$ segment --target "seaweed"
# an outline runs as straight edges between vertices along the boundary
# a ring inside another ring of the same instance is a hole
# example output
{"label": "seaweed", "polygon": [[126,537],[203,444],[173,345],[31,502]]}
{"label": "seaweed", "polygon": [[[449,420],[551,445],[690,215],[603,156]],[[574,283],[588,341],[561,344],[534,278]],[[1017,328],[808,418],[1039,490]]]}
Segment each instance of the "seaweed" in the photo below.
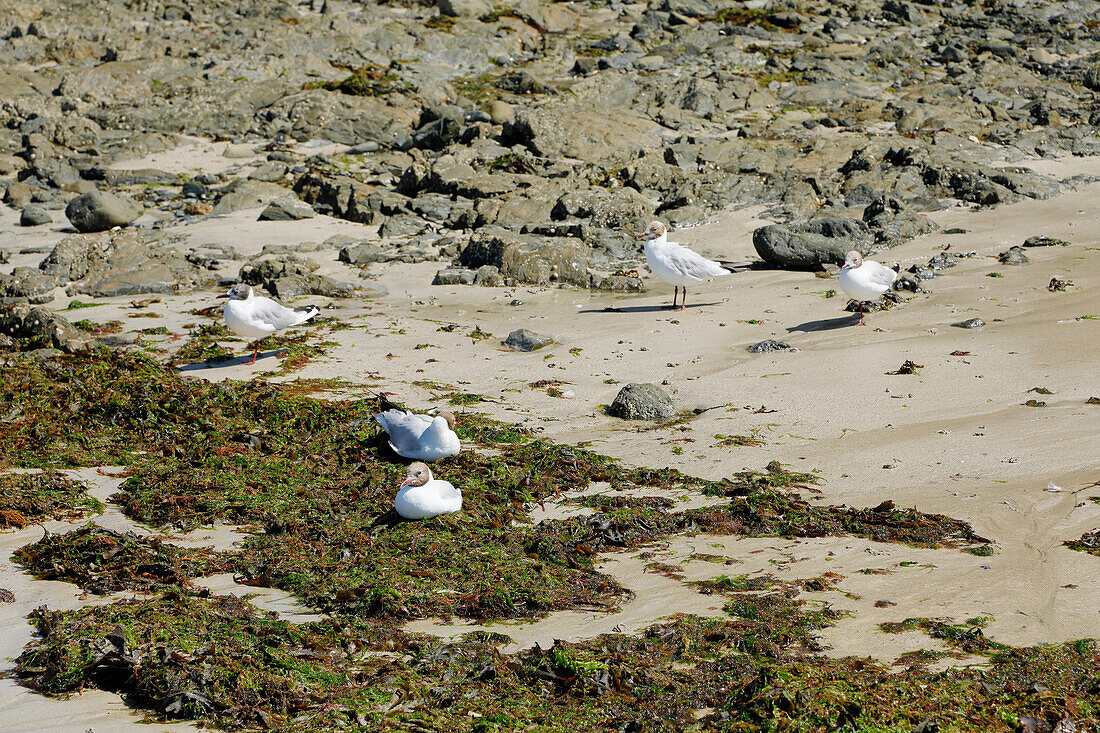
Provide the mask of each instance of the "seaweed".
{"label": "seaweed", "polygon": [[77,519],[103,511],[103,504],[86,493],[87,486],[55,470],[32,473],[0,473],[0,529],[11,527],[18,529],[48,519]]}
{"label": "seaweed", "polygon": [[132,532],[120,533],[88,523],[84,528],[62,534],[48,534],[37,542],[23,546],[15,552],[14,559],[38,579],[69,581],[87,591],[100,595],[121,590],[148,592],[168,586],[190,586],[192,578],[210,574],[226,568],[225,556],[202,550],[186,550],[164,543],[159,538],[144,538]]}

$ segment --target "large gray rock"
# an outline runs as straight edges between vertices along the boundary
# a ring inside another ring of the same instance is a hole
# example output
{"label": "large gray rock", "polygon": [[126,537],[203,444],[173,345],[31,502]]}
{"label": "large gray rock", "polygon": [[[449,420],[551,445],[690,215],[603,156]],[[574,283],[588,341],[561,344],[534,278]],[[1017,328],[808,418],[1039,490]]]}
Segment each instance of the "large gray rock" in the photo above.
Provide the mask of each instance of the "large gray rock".
{"label": "large gray rock", "polygon": [[84,233],[104,231],[115,227],[128,225],[142,215],[143,209],[141,205],[128,198],[97,190],[83,194],[71,200],[65,210],[66,216],[77,230]]}
{"label": "large gray rock", "polygon": [[844,218],[822,218],[799,224],[783,225],[770,225],[757,229],[753,235],[754,248],[764,261],[783,268],[798,269],[818,269],[825,264],[843,264],[846,252],[853,250],[866,254],[875,240],[866,224],[860,220]]}
{"label": "large gray rock", "polygon": [[651,203],[643,196],[632,188],[624,188],[609,190],[605,188],[591,187],[591,188],[567,192],[560,197],[551,211],[551,218],[556,220],[577,219],[586,219],[596,226],[611,228],[631,228],[641,231],[653,217],[653,208]]}
{"label": "large gray rock", "polygon": [[619,392],[607,411],[609,415],[625,419],[659,420],[671,418],[675,413],[671,398],[663,389],[653,383],[631,383],[624,386]]}
{"label": "large gray rock", "polygon": [[590,103],[567,102],[543,106],[536,110],[518,108],[512,120],[504,123],[502,140],[505,145],[523,144],[538,156],[556,159],[565,157],[597,162],[613,160],[643,148],[656,148],[664,139],[661,126],[640,113],[628,108],[608,107],[595,107]]}
{"label": "large gray rock", "polygon": [[265,206],[270,202],[277,199],[286,199],[288,194],[286,189],[276,184],[257,180],[236,180],[226,185],[221,191],[219,199],[213,209],[213,213],[217,215],[230,213],[240,210]]}
{"label": "large gray rock", "polygon": [[452,17],[480,17],[487,14],[493,10],[493,3],[489,0],[438,0],[437,5],[441,15]]}
{"label": "large gray rock", "polygon": [[44,307],[22,304],[6,306],[0,309],[0,333],[18,341],[27,341],[30,348],[52,347],[70,353],[87,350],[92,341],[63,317]]}
{"label": "large gray rock", "polygon": [[52,302],[53,298],[52,291],[58,284],[58,280],[51,276],[43,274],[36,270],[24,267],[16,267],[11,274],[0,273],[0,305],[7,305],[23,303],[39,304]]}
{"label": "large gray rock", "polygon": [[553,338],[525,329],[518,329],[511,332],[501,344],[512,350],[529,352],[543,347],[553,342]]}
{"label": "large gray rock", "polygon": [[56,283],[75,282],[69,290],[99,297],[148,293],[184,293],[207,287],[216,280],[215,275],[189,260],[179,252],[150,239],[147,233],[126,230],[107,236],[71,236],[61,240],[39,266],[42,273],[55,279]]}
{"label": "large gray rock", "polygon": [[488,226],[474,235],[460,255],[459,263],[468,268],[476,269],[488,264],[499,268],[500,274],[507,280],[520,283],[542,285],[560,282],[586,286],[589,281],[588,270],[589,250],[581,240],[561,237],[546,237],[530,234],[521,234]]}
{"label": "large gray rock", "polygon": [[26,227],[47,224],[53,222],[52,218],[44,207],[36,204],[30,204],[21,212],[19,225]]}
{"label": "large gray rock", "polygon": [[310,205],[297,199],[288,199],[284,198],[272,202],[259,214],[258,221],[285,221],[300,220],[314,217],[316,213]]}

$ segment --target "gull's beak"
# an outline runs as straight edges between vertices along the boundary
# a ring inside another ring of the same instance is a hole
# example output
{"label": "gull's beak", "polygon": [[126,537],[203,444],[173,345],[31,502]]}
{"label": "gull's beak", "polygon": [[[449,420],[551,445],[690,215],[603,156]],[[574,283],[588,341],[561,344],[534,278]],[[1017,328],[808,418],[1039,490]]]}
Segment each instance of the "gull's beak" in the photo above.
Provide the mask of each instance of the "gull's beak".
{"label": "gull's beak", "polygon": [[643,234],[636,235],[636,239],[640,239],[639,240],[648,238],[647,237],[647,233],[641,233]]}
{"label": "gull's beak", "polygon": [[406,478],[399,486],[399,489],[403,488],[409,484],[411,480],[410,478]]}
{"label": "gull's beak", "polygon": [[229,294],[227,293],[226,293],[215,296],[216,299],[222,299],[229,298]]}

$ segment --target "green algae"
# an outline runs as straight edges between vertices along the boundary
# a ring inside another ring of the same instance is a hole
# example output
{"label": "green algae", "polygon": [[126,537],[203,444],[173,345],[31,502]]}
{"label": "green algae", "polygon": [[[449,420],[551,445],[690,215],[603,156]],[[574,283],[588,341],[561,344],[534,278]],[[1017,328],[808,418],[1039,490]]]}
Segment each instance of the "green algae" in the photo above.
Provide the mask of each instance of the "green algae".
{"label": "green algae", "polygon": [[77,519],[102,512],[105,505],[86,493],[87,486],[57,471],[44,471],[33,473],[0,473],[0,528],[20,528],[49,519]]}
{"label": "green algae", "polygon": [[[1095,723],[1097,651],[1091,643],[1021,650],[986,643],[987,670],[924,671],[934,654],[910,656],[900,676],[874,661],[824,659],[814,634],[842,615],[821,602],[807,603],[800,594],[831,589],[839,575],[785,583],[768,576],[719,577],[696,585],[701,593],[725,596],[726,619],[678,617],[637,634],[614,634],[503,656],[500,635],[470,635],[454,644],[407,634],[395,628],[409,618],[530,619],[562,608],[615,608],[629,593],[595,566],[602,553],[638,548],[680,534],[810,537],[849,534],[885,541],[966,549],[987,546],[964,522],[884,503],[871,509],[813,505],[804,499],[822,479],[778,464],[709,482],[669,468],[629,467],[584,448],[535,439],[524,429],[478,414],[460,414],[457,429],[468,449],[433,465],[433,472],[463,489],[464,512],[428,521],[396,523],[385,520],[403,472],[372,421],[378,399],[316,400],[311,385],[190,381],[144,357],[104,353],[51,359],[34,368],[16,359],[0,365],[18,419],[0,424],[12,465],[124,463],[127,475],[116,500],[129,516],[155,526],[187,529],[221,520],[253,530],[234,553],[208,557],[91,527],[22,548],[27,564],[92,589],[122,587],[149,592],[151,597],[62,613],[35,612],[41,635],[18,660],[24,683],[57,694],[90,686],[119,691],[140,707],[165,715],[199,719],[224,728],[274,728],[287,731],[435,729],[460,730],[823,730],[837,727],[906,731],[925,718],[939,719],[942,731],[1009,730],[1023,715]],[[231,572],[244,584],[287,589],[309,606],[333,615],[328,622],[293,626],[233,600],[193,590],[190,579],[212,571]],[[594,510],[590,516],[531,523],[526,508],[598,482],[609,485],[605,493],[569,500]],[[909,625],[961,646],[978,644],[980,625]],[[709,507],[678,512],[674,499],[620,492],[697,491],[722,499]],[[1043,675],[1056,700],[1018,693]]]}
{"label": "green algae", "polygon": [[[1089,532],[1084,533],[1079,539],[1066,541],[1062,544],[1074,550],[1088,553],[1093,555],[1100,556],[1100,529],[1096,529]],[[1093,500],[1096,500],[1094,496]]]}
{"label": "green algae", "polygon": [[148,592],[168,586],[190,586],[192,579],[224,570],[226,564],[224,555],[201,550],[186,550],[164,543],[158,538],[146,538],[131,532],[121,533],[90,524],[82,528],[62,534],[48,534],[37,542],[26,545],[15,552],[14,559],[38,579],[68,581],[87,591],[100,595],[121,590]]}

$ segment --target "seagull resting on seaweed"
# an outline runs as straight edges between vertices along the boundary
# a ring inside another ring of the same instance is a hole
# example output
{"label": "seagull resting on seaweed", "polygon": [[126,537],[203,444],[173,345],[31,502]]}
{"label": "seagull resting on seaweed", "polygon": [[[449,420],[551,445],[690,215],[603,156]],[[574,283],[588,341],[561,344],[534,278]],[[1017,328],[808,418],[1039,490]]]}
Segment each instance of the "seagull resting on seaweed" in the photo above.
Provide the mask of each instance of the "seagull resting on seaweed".
{"label": "seagull resting on seaweed", "polygon": [[898,276],[898,271],[874,261],[864,259],[858,251],[849,251],[846,255],[844,264],[839,275],[839,284],[844,293],[859,303],[860,325],[865,325],[862,302],[876,300],[890,288]]}
{"label": "seagull resting on seaweed", "polygon": [[430,468],[425,463],[417,462],[408,466],[406,479],[402,483],[394,501],[394,509],[403,519],[423,519],[460,511],[462,507],[462,493],[449,482],[433,478]]}
{"label": "seagull resting on seaweed", "polygon": [[457,455],[461,447],[460,441],[454,430],[456,419],[452,412],[438,411],[435,416],[418,414],[394,408],[386,410],[375,415],[375,419],[388,434],[390,447],[400,456],[420,461],[433,462],[440,459]]}
{"label": "seagull resting on seaweed", "polygon": [[[706,258],[690,249],[676,243],[667,240],[667,228],[662,222],[654,221],[636,238],[645,240],[644,251],[649,268],[657,278],[674,286],[673,310],[683,310],[686,306],[686,286],[699,284],[710,278],[729,274],[728,270],[720,263]],[[675,304],[680,286],[684,289],[683,300],[678,308]]]}
{"label": "seagull resting on seaweed", "polygon": [[304,323],[321,312],[317,306],[309,305],[297,308],[288,308],[269,298],[254,295],[252,287],[240,282],[219,298],[229,298],[223,311],[226,326],[234,333],[254,340],[254,354],[250,364],[254,364],[258,353],[259,343],[262,339],[286,328]]}

